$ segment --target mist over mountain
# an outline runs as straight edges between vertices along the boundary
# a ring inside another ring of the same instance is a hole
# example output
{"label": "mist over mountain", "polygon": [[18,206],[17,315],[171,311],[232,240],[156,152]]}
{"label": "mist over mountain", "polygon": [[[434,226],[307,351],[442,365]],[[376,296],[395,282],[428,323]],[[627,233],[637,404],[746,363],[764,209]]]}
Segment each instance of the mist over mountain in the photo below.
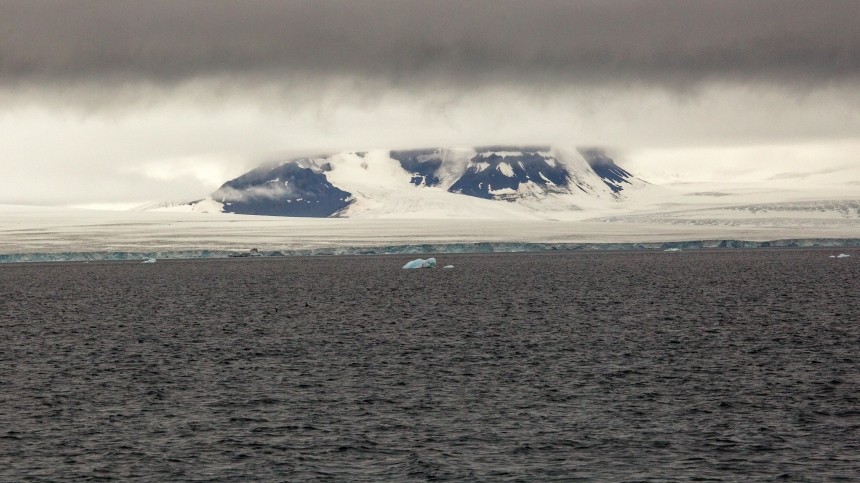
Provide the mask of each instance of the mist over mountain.
{"label": "mist over mountain", "polygon": [[565,149],[548,146],[483,146],[472,148],[435,148],[394,151],[344,152],[326,156],[298,158],[261,166],[225,183],[206,200],[198,204],[201,209],[241,214],[312,217],[349,216],[385,216],[410,213],[419,216],[441,211],[482,217],[483,212],[509,208],[513,205],[530,210],[556,211],[579,210],[582,204],[613,204],[625,201],[630,191],[644,188],[649,185],[621,167],[601,149]]}

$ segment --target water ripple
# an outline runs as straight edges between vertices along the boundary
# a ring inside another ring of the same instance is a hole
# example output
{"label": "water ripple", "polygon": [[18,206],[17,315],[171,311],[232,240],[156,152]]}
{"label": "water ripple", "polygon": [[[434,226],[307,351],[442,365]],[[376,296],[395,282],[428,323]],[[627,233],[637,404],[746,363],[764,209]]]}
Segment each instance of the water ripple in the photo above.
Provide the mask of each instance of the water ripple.
{"label": "water ripple", "polygon": [[402,271],[403,257],[352,257],[245,260],[165,261],[155,265],[118,262],[0,266],[0,320],[4,343],[0,355],[0,480],[352,480],[722,481],[854,479],[860,472],[860,301],[860,255],[834,265],[820,249],[662,253],[629,252],[449,256],[456,270]]}

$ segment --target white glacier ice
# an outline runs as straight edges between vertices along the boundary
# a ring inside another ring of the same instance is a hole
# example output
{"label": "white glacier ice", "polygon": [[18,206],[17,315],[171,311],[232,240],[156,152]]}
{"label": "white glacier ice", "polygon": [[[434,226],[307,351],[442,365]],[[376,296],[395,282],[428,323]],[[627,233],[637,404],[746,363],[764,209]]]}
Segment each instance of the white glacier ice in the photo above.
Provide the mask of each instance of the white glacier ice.
{"label": "white glacier ice", "polygon": [[[818,247],[835,250],[860,247],[860,217],[848,216],[830,209],[811,218],[803,218],[794,210],[785,219],[720,218],[710,212],[677,211],[663,217],[654,215],[606,218],[579,221],[555,220],[423,218],[375,219],[336,218],[300,218],[149,211],[114,212],[57,208],[0,205],[0,262],[19,262],[123,260],[139,263],[146,258],[155,258],[159,261],[180,258],[224,258],[237,254],[250,256],[249,247],[257,247],[260,256],[286,256],[395,254],[415,256],[431,253],[468,253],[634,249],[641,250],[741,248]],[[509,203],[481,200],[504,208]],[[839,205],[847,210],[853,206]]]}

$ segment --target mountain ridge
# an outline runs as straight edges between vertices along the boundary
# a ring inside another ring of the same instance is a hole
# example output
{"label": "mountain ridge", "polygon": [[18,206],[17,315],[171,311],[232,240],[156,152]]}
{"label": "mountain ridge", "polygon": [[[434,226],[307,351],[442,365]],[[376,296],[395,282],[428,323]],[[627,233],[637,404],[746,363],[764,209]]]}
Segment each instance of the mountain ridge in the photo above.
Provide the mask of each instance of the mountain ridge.
{"label": "mountain ridge", "polygon": [[547,146],[481,146],[472,148],[427,148],[408,150],[347,151],[325,156],[297,158],[260,166],[223,184],[206,200],[197,204],[211,211],[213,207],[227,213],[302,217],[423,215],[440,216],[456,216],[492,212],[492,217],[504,217],[507,210],[514,217],[521,217],[527,212],[562,212],[582,210],[581,205],[611,205],[625,201],[629,192],[650,185],[619,166],[604,150],[598,148],[566,149]]}

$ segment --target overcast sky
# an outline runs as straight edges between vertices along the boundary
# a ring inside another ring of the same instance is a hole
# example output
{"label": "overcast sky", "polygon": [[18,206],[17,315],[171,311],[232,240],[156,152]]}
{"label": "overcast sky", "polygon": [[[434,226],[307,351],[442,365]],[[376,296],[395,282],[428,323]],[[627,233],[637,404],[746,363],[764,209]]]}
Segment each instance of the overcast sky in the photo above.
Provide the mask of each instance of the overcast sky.
{"label": "overcast sky", "polygon": [[860,166],[860,1],[724,0],[716,1],[506,0],[174,1],[66,1],[1,0],[0,5],[0,203],[61,204],[195,199],[254,165],[295,153],[358,149],[529,143],[609,146],[642,171],[718,177],[768,169],[776,174]]}

